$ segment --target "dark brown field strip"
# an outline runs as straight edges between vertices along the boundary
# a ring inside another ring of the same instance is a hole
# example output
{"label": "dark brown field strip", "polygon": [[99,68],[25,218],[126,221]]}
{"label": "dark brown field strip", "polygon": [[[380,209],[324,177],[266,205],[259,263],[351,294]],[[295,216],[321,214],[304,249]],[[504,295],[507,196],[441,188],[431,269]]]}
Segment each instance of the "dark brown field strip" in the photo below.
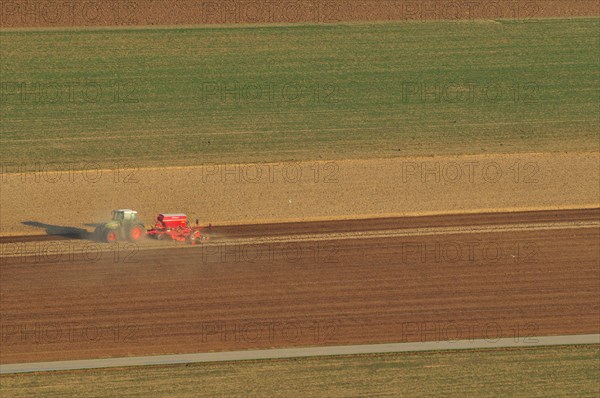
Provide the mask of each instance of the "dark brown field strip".
{"label": "dark brown field strip", "polygon": [[[21,264],[13,257],[0,266],[1,332],[0,362],[5,363],[199,352],[286,347],[470,339],[514,338],[520,340],[536,336],[599,333],[600,320],[600,272],[599,268],[600,232],[597,228],[561,229],[364,239],[248,245],[238,245],[138,251],[128,262],[110,256],[93,261],[44,262]],[[546,214],[548,220],[562,219],[562,215]]]}

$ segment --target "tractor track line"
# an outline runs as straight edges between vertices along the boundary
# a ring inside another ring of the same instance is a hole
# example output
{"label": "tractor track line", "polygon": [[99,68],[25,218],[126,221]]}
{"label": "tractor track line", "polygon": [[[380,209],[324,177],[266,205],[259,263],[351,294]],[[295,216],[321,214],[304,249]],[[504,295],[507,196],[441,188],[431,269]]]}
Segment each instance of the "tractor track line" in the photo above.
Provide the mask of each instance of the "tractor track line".
{"label": "tractor track line", "polygon": [[518,225],[510,224],[490,226],[466,227],[444,227],[422,228],[360,232],[333,233],[309,235],[294,235],[273,237],[257,238],[244,238],[225,240],[224,243],[233,243],[242,245],[247,244],[253,244],[301,242],[325,241],[359,239],[375,239],[399,237],[430,236],[440,235],[473,234],[506,232],[527,231],[561,230],[572,229],[600,228],[600,222],[557,222],[553,223],[520,224]]}

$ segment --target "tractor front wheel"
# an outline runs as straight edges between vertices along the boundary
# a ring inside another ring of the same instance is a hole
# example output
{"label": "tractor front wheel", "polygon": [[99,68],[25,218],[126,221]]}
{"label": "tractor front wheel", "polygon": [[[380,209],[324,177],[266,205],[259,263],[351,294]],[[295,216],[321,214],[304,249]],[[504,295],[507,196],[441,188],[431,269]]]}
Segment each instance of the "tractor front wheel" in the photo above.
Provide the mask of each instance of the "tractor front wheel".
{"label": "tractor front wheel", "polygon": [[106,233],[105,241],[109,243],[115,242],[118,241],[118,235],[116,231],[112,230],[108,230]]}

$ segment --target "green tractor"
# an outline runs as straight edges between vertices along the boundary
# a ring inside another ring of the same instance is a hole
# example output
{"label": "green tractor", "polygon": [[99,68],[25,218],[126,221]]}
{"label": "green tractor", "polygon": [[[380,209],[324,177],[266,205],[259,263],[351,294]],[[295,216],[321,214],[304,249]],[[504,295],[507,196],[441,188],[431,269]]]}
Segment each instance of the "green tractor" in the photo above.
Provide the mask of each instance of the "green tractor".
{"label": "green tractor", "polygon": [[146,233],[144,226],[139,222],[137,212],[129,209],[112,210],[112,220],[97,227],[94,233],[95,240],[107,242],[115,242],[119,240],[127,240],[135,242],[141,239]]}

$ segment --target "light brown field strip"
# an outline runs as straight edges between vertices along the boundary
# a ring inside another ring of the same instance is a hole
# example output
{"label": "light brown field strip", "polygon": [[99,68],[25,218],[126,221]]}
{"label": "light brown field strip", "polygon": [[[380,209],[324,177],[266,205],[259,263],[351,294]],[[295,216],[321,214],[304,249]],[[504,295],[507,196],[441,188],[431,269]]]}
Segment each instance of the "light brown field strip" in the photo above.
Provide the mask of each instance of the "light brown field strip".
{"label": "light brown field strip", "polygon": [[[217,165],[211,164],[191,167],[129,170],[118,165],[112,170],[98,170],[93,184],[82,172],[3,174],[0,195],[2,210],[1,236],[86,233],[97,223],[104,222],[113,208],[134,208],[146,225],[152,225],[155,214],[167,211],[184,213],[204,225],[211,224],[220,228],[227,225],[245,225],[320,220],[337,220],[444,215],[461,221],[463,213],[489,213],[546,210],[584,209],[600,207],[598,186],[600,158],[596,152],[573,153],[446,156],[306,162]],[[177,196],[159,188],[167,180]],[[461,178],[450,177],[447,172],[456,168]],[[292,173],[296,171],[299,178],[291,181],[285,171]],[[237,226],[229,229],[237,237]],[[513,217],[507,216],[507,222],[513,222]],[[248,180],[245,175],[259,178]],[[386,229],[398,228],[393,224]],[[6,172],[17,170],[9,167]]]}

